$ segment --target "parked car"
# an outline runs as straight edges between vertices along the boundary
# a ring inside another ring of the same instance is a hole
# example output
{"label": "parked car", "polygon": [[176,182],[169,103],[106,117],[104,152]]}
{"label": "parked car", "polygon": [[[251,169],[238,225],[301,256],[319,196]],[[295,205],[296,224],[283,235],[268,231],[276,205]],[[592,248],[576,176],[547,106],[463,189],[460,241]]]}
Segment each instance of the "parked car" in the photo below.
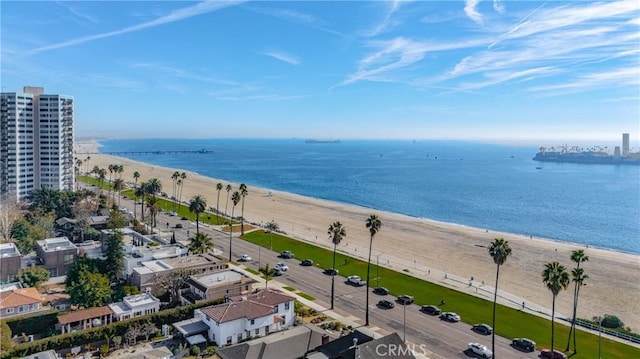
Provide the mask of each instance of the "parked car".
{"label": "parked car", "polygon": [[395,305],[393,302],[386,300],[380,300],[377,304],[378,307],[385,309],[390,309],[395,307]]}
{"label": "parked car", "polygon": [[413,303],[414,301],[414,300],[413,296],[407,295],[402,295],[397,298],[398,303],[402,304],[403,305],[409,305]]}
{"label": "parked car", "polygon": [[282,252],[281,251],[280,256],[281,258],[288,259],[294,258],[294,254],[291,252],[287,250]]}
{"label": "parked car", "polygon": [[457,322],[461,319],[459,315],[453,312],[445,312],[440,315],[440,319],[445,320],[451,322]]}
{"label": "parked car", "polygon": [[289,269],[288,265],[282,262],[278,262],[274,267],[276,270],[287,271]]}
{"label": "parked car", "polygon": [[441,311],[437,306],[433,305],[426,305],[421,307],[421,311],[427,314],[432,315],[437,315],[441,314]]}
{"label": "parked car", "polygon": [[483,358],[492,358],[493,354],[491,350],[489,349],[484,345],[477,343],[469,343],[468,345],[468,349],[472,351],[475,354]]}
{"label": "parked car", "polygon": [[359,276],[355,275],[353,275],[347,277],[347,282],[350,284],[357,286],[362,286],[366,284],[366,281],[362,280]]}
{"label": "parked car", "polygon": [[549,349],[542,349],[541,352],[540,356],[543,358],[558,359],[567,359],[567,356],[562,352],[558,350],[554,350],[553,352]]}
{"label": "parked car", "polygon": [[181,223],[177,223],[175,226],[176,229],[180,229],[184,227],[183,226]]}
{"label": "parked car", "polygon": [[324,270],[324,273],[328,275],[338,275],[339,273],[340,272],[336,269],[332,268],[328,268]]}
{"label": "parked car", "polygon": [[512,340],[512,346],[530,352],[535,351],[536,347],[536,343],[533,341],[527,338],[516,338]]}
{"label": "parked car", "polygon": [[472,330],[484,335],[488,335],[492,334],[493,330],[492,327],[486,324],[476,324],[472,326]]}
{"label": "parked car", "polygon": [[240,262],[247,262],[252,261],[252,259],[249,255],[245,254],[241,256],[238,260]]}
{"label": "parked car", "polygon": [[303,266],[312,266],[314,262],[310,259],[306,259],[300,262],[302,263],[299,263]]}
{"label": "parked car", "polygon": [[389,294],[389,290],[387,288],[383,287],[375,287],[373,290],[374,293],[380,295],[385,295]]}
{"label": "parked car", "polygon": [[177,213],[175,211],[171,211],[167,213],[169,214],[167,215],[172,216],[177,216]]}

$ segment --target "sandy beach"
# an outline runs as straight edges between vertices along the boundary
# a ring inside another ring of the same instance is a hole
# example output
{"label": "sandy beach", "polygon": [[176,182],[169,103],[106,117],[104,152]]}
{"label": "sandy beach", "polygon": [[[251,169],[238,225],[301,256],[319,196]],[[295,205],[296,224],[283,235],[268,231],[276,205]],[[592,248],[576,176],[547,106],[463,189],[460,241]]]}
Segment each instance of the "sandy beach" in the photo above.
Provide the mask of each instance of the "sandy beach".
{"label": "sandy beach", "polygon": [[[328,246],[327,228],[334,221],[340,220],[347,229],[347,238],[340,247],[347,252],[358,250],[357,254],[363,254],[369,243],[369,233],[365,226],[365,219],[371,214],[378,214],[384,225],[375,238],[373,256],[379,255],[381,265],[385,263],[385,258],[402,258],[407,263],[413,263],[417,270],[429,271],[435,282],[437,273],[445,273],[463,278],[473,277],[476,283],[484,282],[492,287],[495,280],[495,266],[485,247],[497,236],[507,239],[512,249],[512,254],[500,271],[500,290],[524,298],[529,305],[536,304],[543,307],[551,307],[551,294],[542,283],[541,274],[545,263],[556,260],[570,269],[575,265],[570,260],[571,250],[584,249],[590,259],[583,267],[589,276],[586,287],[581,288],[578,317],[585,318],[607,314],[616,315],[635,331],[640,330],[640,256],[581,245],[494,231],[438,222],[286,193],[249,186],[244,211],[246,221],[260,223],[275,220],[289,235]],[[111,164],[122,164],[124,168],[123,179],[133,183],[133,171],[139,171],[142,181],[156,177],[162,182],[165,192],[171,193],[171,175],[176,169],[165,168],[114,156],[90,154],[90,160],[82,169],[98,166],[104,168]],[[226,186],[229,182],[187,172],[187,178],[184,185],[182,199],[187,200],[198,193],[205,197],[209,207],[216,207],[217,192],[214,186],[219,182]],[[569,289],[559,294],[556,305],[556,311],[568,316],[572,311],[573,283]],[[89,141],[76,144],[77,157],[83,160],[88,156],[83,154],[98,151],[97,143]],[[224,210],[227,193],[223,190],[220,196],[220,210]],[[229,183],[237,190],[238,183]],[[398,268],[406,263],[395,263]]]}

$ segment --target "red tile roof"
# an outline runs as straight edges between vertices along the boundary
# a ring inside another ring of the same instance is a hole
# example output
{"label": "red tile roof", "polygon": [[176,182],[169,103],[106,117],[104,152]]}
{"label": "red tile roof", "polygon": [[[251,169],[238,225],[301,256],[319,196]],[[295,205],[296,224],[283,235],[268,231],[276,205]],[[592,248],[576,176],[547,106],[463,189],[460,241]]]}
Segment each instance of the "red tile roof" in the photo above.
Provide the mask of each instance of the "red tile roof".
{"label": "red tile roof", "polygon": [[23,289],[18,289],[8,292],[4,292],[0,293],[0,309],[11,308],[38,303],[42,303],[45,299],[37,290],[36,288],[21,288]]}
{"label": "red tile roof", "polygon": [[239,301],[247,300],[271,306],[284,303],[289,302],[295,299],[294,297],[285,294],[279,290],[270,288],[268,289],[262,289],[250,294],[239,296],[230,297],[229,300],[233,302],[241,302]]}
{"label": "red tile roof", "polygon": [[255,319],[267,316],[275,312],[273,306],[263,304],[250,301],[241,301],[239,302],[231,302],[201,309],[202,313],[206,315],[218,323],[222,323],[236,320],[241,318],[245,318],[249,320]]}
{"label": "red tile roof", "polygon": [[77,322],[83,320],[97,318],[107,315],[111,315],[112,313],[111,309],[107,306],[102,306],[104,307],[99,307],[82,310],[58,316],[58,320],[60,324],[67,324]]}

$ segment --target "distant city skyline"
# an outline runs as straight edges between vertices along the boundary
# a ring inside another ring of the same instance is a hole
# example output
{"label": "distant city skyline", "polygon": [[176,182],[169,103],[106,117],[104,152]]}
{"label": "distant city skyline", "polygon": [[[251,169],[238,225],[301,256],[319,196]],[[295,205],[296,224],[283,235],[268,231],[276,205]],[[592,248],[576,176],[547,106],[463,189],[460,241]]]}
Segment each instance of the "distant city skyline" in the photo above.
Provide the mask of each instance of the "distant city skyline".
{"label": "distant city skyline", "polygon": [[276,2],[272,1],[154,2],[3,2],[1,17],[2,42],[0,63],[3,92],[22,92],[23,86],[41,86],[52,92],[75,97],[75,137],[141,138],[228,138],[443,139],[525,142],[536,141],[542,145],[587,142],[621,143],[621,133],[630,133],[632,147],[638,148],[640,133],[640,4],[637,0],[597,2],[580,1],[558,2],[462,0],[440,1]]}

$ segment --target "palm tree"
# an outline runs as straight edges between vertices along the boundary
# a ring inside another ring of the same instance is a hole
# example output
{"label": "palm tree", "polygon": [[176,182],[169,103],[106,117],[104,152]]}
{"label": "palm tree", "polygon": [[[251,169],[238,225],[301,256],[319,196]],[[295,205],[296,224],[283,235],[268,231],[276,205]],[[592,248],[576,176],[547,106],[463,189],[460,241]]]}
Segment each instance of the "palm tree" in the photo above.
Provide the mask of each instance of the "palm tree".
{"label": "palm tree", "polygon": [[125,183],[123,179],[122,178],[118,178],[114,180],[114,194],[117,193],[118,193],[118,206],[120,206],[121,191],[124,189],[125,185]]}
{"label": "palm tree", "polygon": [[179,171],[175,171],[172,175],[171,177],[172,181],[172,193],[173,207],[173,211],[177,211],[177,205],[176,203],[177,199],[177,195],[176,191],[177,187],[177,181],[180,175]]}
{"label": "palm tree", "polygon": [[106,170],[103,168],[98,168],[98,172],[97,172],[100,185],[101,189],[101,195],[103,191],[102,185],[103,187],[103,183],[106,178]]}
{"label": "palm tree", "polygon": [[183,190],[184,183],[187,177],[186,173],[184,172],[183,171],[180,175],[179,184],[179,188],[178,201],[181,205],[182,188]]}
{"label": "palm tree", "polygon": [[190,242],[188,246],[190,252],[194,254],[203,254],[208,252],[214,249],[214,245],[213,240],[208,234],[204,233],[197,233],[194,237],[190,239]]}
{"label": "palm tree", "polygon": [[[147,182],[143,182],[139,185],[141,186],[136,187],[135,192],[136,204],[138,198],[141,198],[141,207],[142,205],[141,212],[141,219],[144,223],[144,207],[146,190]],[[135,212],[135,203],[134,205],[134,214]]]}
{"label": "palm tree", "polygon": [[272,239],[272,235],[273,231],[277,231],[279,229],[279,225],[274,220],[270,220],[272,221],[266,223],[265,226],[265,228],[269,231],[270,235],[270,250],[273,250]]}
{"label": "palm tree", "polygon": [[160,181],[156,178],[152,178],[147,181],[147,194],[154,196],[162,190],[162,185]]}
{"label": "palm tree", "polygon": [[154,195],[148,195],[146,199],[147,207],[150,215],[151,227],[151,234],[153,234],[153,230],[156,225],[156,217],[159,210],[159,203],[158,198]]}
{"label": "palm tree", "polygon": [[243,183],[241,183],[239,188],[242,201],[241,208],[241,235],[244,235],[244,208],[245,198],[248,194],[247,186]]}
{"label": "palm tree", "polygon": [[331,309],[334,309],[335,280],[336,257],[336,253],[337,247],[346,235],[346,230],[340,222],[336,221],[328,227],[328,234],[334,246],[333,255],[333,264],[332,268],[335,270],[330,274],[332,274],[331,295]]}
{"label": "palm tree", "polygon": [[225,188],[225,189],[227,193],[227,197],[225,207],[225,216],[227,216],[227,209],[230,195],[231,189],[232,191],[232,187],[229,183]]}
{"label": "palm tree", "polygon": [[196,233],[199,233],[199,214],[204,212],[206,208],[206,200],[203,196],[199,195],[195,195],[190,201],[189,206],[189,211],[196,214]]}
{"label": "palm tree", "polygon": [[374,237],[381,227],[382,223],[377,215],[371,215],[367,219],[365,225],[369,229],[370,233],[370,241],[368,261],[367,268],[366,291],[366,307],[365,326],[369,326],[369,301],[370,271],[371,257],[372,249],[372,245]]}
{"label": "palm tree", "polygon": [[138,187],[137,185],[139,177],[140,179],[140,174],[138,171],[134,171],[133,175],[134,181],[135,179],[134,198],[134,219],[138,220],[137,219],[137,215],[136,211],[138,196]]}
{"label": "palm tree", "polygon": [[221,183],[217,183],[216,187],[217,193],[218,191],[217,198],[216,212],[217,216],[217,224],[220,224],[220,220],[219,203],[220,195],[221,191],[223,188],[223,184]]}
{"label": "palm tree", "polygon": [[545,264],[545,268],[542,274],[543,282],[552,293],[553,297],[552,302],[551,348],[553,354],[554,346],[554,328],[555,306],[556,298],[560,291],[566,289],[570,282],[569,275],[567,272],[565,267],[556,261]]}
{"label": "palm tree", "polygon": [[88,168],[89,164],[88,162],[90,161],[91,157],[89,156],[87,156],[84,161],[85,165],[85,172],[88,173]]}
{"label": "palm tree", "polygon": [[270,268],[268,263],[263,267],[259,268],[259,272],[264,275],[265,283],[265,290],[268,286],[268,281],[270,281],[275,275],[276,270],[274,268]]}
{"label": "palm tree", "polygon": [[582,249],[572,251],[571,256],[571,260],[576,263],[576,267],[571,272],[572,276],[572,280],[575,284],[574,289],[573,308],[572,323],[570,328],[568,340],[567,345],[565,351],[568,351],[570,348],[571,334],[573,333],[574,346],[574,353],[577,353],[575,321],[576,321],[578,300],[579,292],[580,288],[585,280],[588,279],[588,275],[584,274],[584,270],[580,268],[580,264],[589,260],[589,258]]}
{"label": "palm tree", "polygon": [[492,319],[492,324],[493,328],[492,335],[492,352],[495,357],[495,323],[496,307],[498,288],[499,272],[500,266],[504,264],[511,253],[511,249],[507,241],[502,238],[496,238],[494,240],[489,248],[489,253],[493,260],[496,265],[496,278],[494,290],[493,312]]}
{"label": "palm tree", "polygon": [[117,165],[108,165],[109,175],[109,197],[111,197],[111,188],[112,190],[111,184],[112,178],[112,174],[114,170],[114,167],[117,167]]}
{"label": "palm tree", "polygon": [[233,230],[232,227],[232,223],[234,215],[234,211],[236,206],[240,201],[240,195],[238,191],[235,191],[232,196],[233,207],[232,208],[232,214],[229,220],[230,245],[229,248],[229,261],[231,261],[232,257],[232,234]]}

